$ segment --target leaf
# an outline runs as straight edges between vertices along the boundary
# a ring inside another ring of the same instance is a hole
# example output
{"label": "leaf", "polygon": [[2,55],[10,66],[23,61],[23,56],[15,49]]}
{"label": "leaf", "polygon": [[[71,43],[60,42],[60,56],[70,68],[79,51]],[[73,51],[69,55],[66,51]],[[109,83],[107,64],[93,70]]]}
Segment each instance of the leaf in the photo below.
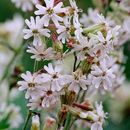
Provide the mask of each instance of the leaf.
{"label": "leaf", "polygon": [[7,114],[7,115],[0,120],[0,130],[3,130],[9,128],[9,126],[10,126],[8,121],[10,113]]}

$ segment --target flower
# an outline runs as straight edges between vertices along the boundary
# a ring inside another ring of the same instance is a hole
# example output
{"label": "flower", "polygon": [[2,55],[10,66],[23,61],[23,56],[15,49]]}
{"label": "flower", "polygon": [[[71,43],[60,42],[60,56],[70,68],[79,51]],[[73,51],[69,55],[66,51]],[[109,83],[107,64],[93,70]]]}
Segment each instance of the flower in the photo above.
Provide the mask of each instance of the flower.
{"label": "flower", "polygon": [[95,122],[97,123],[93,123],[91,126],[91,130],[103,130],[102,125],[100,122]]}
{"label": "flower", "polygon": [[87,27],[96,23],[98,18],[98,12],[99,14],[98,10],[94,10],[91,8],[89,8],[87,13],[88,13],[88,15],[87,17],[87,14],[84,13],[83,12],[81,19],[80,17],[80,22],[85,26],[83,27]]}
{"label": "flower", "polygon": [[69,0],[71,6],[71,10],[72,10],[74,14],[78,14],[77,13],[82,11],[80,8],[79,10],[77,4],[76,6],[76,1],[74,0]]}
{"label": "flower", "polygon": [[86,79],[86,76],[81,74],[83,73],[79,70],[75,72],[73,72],[73,74],[69,76],[69,81],[70,85],[69,86],[69,90],[71,90],[77,93],[81,87],[83,90],[87,90],[87,86],[86,86],[88,83]]}
{"label": "flower", "polygon": [[36,115],[32,117],[32,123],[31,130],[39,130],[40,128],[40,120],[38,115]]}
{"label": "flower", "polygon": [[42,105],[42,99],[40,95],[39,97],[35,98],[31,99],[33,98],[29,99],[29,103],[26,105],[28,106],[30,110],[35,110],[33,109],[41,110],[42,108],[41,103]]}
{"label": "flower", "polygon": [[42,19],[44,26],[48,26],[51,19],[55,25],[55,26],[59,26],[59,22],[62,22],[63,20],[64,19],[57,14],[64,13],[66,12],[66,9],[64,8],[62,8],[63,4],[63,2],[59,2],[56,6],[54,3],[54,0],[44,0],[46,5],[46,7],[43,6],[39,4],[36,5],[36,8],[39,10],[35,11],[36,16],[37,15],[43,15],[42,18]]}
{"label": "flower", "polygon": [[32,0],[12,0],[13,4],[14,2],[17,8],[23,8],[21,9],[25,12],[28,11],[32,11],[33,9],[33,5]]}
{"label": "flower", "polygon": [[39,16],[37,16],[35,20],[34,17],[31,17],[29,22],[28,18],[27,20],[26,18],[25,22],[29,28],[30,29],[24,29],[23,31],[25,35],[24,34],[24,39],[29,39],[30,37],[34,37],[33,41],[33,45],[36,46],[37,45],[41,45],[42,44],[41,37],[41,36],[50,37],[50,33],[49,35],[50,30],[45,28],[43,28],[43,25]]}
{"label": "flower", "polygon": [[59,40],[61,40],[64,44],[66,40],[67,41],[70,36],[71,30],[70,17],[66,16],[65,16],[63,20],[64,25],[61,25],[57,27],[57,33],[59,34],[58,39]]}
{"label": "flower", "polygon": [[94,64],[94,66],[93,64],[91,68],[91,72],[88,76],[87,79],[88,83],[91,83],[88,85],[91,85],[95,87],[96,88],[103,88],[105,90],[110,90],[112,88],[113,84],[112,84],[115,79],[115,75],[116,76],[114,73],[117,66],[116,67],[115,61],[112,57],[108,57],[103,59],[99,62],[99,65]]}
{"label": "flower", "polygon": [[12,128],[18,128],[21,123],[23,123],[23,119],[21,114],[20,113],[20,107],[13,104],[9,105],[6,109],[7,112],[11,114],[9,115],[8,119],[10,126],[10,128],[14,129]]}
{"label": "flower", "polygon": [[101,101],[99,105],[96,101],[95,105],[96,109],[96,113],[98,117],[98,120],[96,117],[96,121],[94,118],[95,122],[91,125],[91,130],[103,130],[102,125],[104,122],[105,117],[106,118],[107,113],[104,113],[102,103]]}
{"label": "flower", "polygon": [[49,83],[49,86],[44,87],[44,91],[43,89],[44,95],[43,97],[42,100],[43,98],[42,103],[42,107],[45,108],[52,107],[54,105],[56,105],[54,104],[58,101],[59,97],[58,99],[59,95],[58,93],[51,90],[51,87]]}
{"label": "flower", "polygon": [[25,96],[27,99],[31,97],[32,98],[36,98],[43,95],[42,91],[40,90],[42,90],[42,86],[41,75],[35,74],[37,73],[32,74],[28,71],[27,70],[26,74],[22,74],[21,76],[24,80],[23,81],[19,81],[18,83],[19,87],[20,85],[19,90],[22,90],[20,91],[26,90],[26,95]]}
{"label": "flower", "polygon": [[27,52],[30,53],[35,54],[31,56],[32,59],[36,59],[37,61],[46,60],[50,60],[54,58],[54,53],[53,48],[49,47],[50,48],[45,49],[44,45],[39,45],[35,46],[32,46],[28,47],[28,48]]}
{"label": "flower", "polygon": [[51,63],[49,63],[48,66],[44,66],[44,70],[45,69],[47,73],[42,73],[42,81],[45,83],[50,83],[51,89],[53,91],[59,91],[63,88],[63,84],[64,85],[69,82],[67,80],[69,79],[68,75],[62,75],[61,72],[61,67],[58,66],[58,65],[54,67],[53,67]]}

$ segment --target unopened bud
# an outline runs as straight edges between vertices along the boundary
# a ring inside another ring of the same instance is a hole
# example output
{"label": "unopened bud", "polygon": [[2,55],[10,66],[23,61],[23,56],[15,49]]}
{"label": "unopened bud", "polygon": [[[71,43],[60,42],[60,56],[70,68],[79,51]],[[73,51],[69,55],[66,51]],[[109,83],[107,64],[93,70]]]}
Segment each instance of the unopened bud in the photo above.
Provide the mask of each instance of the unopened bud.
{"label": "unopened bud", "polygon": [[62,107],[58,115],[58,119],[60,123],[59,125],[63,126],[61,125],[63,125],[65,120],[66,120],[66,118],[68,111],[68,107],[66,105],[62,105]]}
{"label": "unopened bud", "polygon": [[69,90],[67,89],[69,88],[66,88],[64,89],[65,93],[61,95],[61,100],[62,104],[71,105],[73,104],[76,98],[76,92]]}
{"label": "unopened bud", "polygon": [[32,117],[32,123],[31,130],[40,130],[40,126],[39,117],[40,116],[36,115]]}
{"label": "unopened bud", "polygon": [[58,39],[56,34],[52,34],[52,38],[54,50],[57,52],[58,52],[62,53],[63,51],[63,45]]}
{"label": "unopened bud", "polygon": [[45,123],[43,129],[44,130],[55,130],[56,128],[56,120],[54,118],[48,117],[47,117],[45,121]]}
{"label": "unopened bud", "polygon": [[80,67],[82,71],[83,74],[87,74],[90,69],[91,65],[89,61],[86,59],[81,62]]}
{"label": "unopened bud", "polygon": [[85,36],[89,34],[90,33],[96,33],[96,32],[104,30],[106,28],[105,23],[100,23],[102,24],[95,25],[84,29],[83,31],[83,35],[85,35]]}

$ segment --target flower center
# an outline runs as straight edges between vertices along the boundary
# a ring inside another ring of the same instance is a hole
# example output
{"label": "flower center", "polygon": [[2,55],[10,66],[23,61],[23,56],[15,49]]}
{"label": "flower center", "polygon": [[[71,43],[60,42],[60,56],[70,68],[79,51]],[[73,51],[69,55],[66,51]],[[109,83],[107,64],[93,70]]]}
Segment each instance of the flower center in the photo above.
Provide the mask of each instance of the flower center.
{"label": "flower center", "polygon": [[28,83],[28,85],[30,88],[34,88],[35,87],[35,83]]}
{"label": "flower center", "polygon": [[37,29],[33,29],[35,30],[32,30],[33,35],[34,34],[38,34],[39,33]]}
{"label": "flower center", "polygon": [[54,79],[58,78],[57,74],[55,74],[52,76]]}
{"label": "flower center", "polygon": [[46,92],[48,93],[46,93],[48,96],[52,94],[53,93],[50,89],[49,91]]}
{"label": "flower center", "polygon": [[53,14],[54,13],[53,9],[49,8],[47,11],[49,15]]}

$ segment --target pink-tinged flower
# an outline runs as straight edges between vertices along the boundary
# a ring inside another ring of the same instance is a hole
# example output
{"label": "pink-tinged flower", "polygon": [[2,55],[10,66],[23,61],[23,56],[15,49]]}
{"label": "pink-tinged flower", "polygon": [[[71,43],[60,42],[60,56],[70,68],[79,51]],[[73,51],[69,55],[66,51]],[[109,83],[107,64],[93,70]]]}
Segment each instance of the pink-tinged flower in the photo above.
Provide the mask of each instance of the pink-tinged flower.
{"label": "pink-tinged flower", "polygon": [[69,86],[69,90],[71,90],[77,93],[78,92],[80,88],[84,90],[87,90],[87,85],[88,83],[86,79],[86,76],[81,74],[81,72],[74,72],[73,74],[69,76],[69,80],[68,80],[70,84]]}
{"label": "pink-tinged flower", "polygon": [[88,85],[91,85],[95,87],[96,88],[104,89],[105,90],[109,90],[111,89],[113,85],[113,81],[115,80],[116,74],[115,76],[115,71],[117,67],[116,63],[115,65],[115,61],[112,57],[108,57],[104,59],[102,59],[99,63],[99,65],[95,65],[95,63],[91,68],[91,72],[88,76],[88,83],[91,83]]}
{"label": "pink-tinged flower", "polygon": [[29,99],[29,103],[26,105],[28,106],[30,110],[36,110],[34,109],[41,110],[42,108],[42,104],[41,106],[42,102],[42,98],[40,96],[37,98],[35,98],[31,99],[33,98]]}
{"label": "pink-tinged flower", "polygon": [[50,83],[50,86],[52,91],[60,91],[63,87],[64,85],[68,83],[69,76],[67,75],[63,75],[61,74],[61,70],[62,70],[60,66],[55,66],[54,68],[50,62],[48,65],[49,66],[44,66],[44,70],[45,69],[47,73],[43,73],[42,76],[42,81],[45,83]]}
{"label": "pink-tinged flower", "polygon": [[26,12],[27,11],[32,11],[33,10],[33,6],[34,6],[32,2],[32,0],[11,0],[16,6],[17,8],[21,8],[22,10]]}
{"label": "pink-tinged flower", "polygon": [[42,43],[41,36],[50,37],[50,30],[45,28],[43,28],[43,25],[41,20],[39,16],[37,16],[35,20],[33,16],[32,18],[31,16],[30,21],[27,19],[25,21],[26,25],[27,23],[28,29],[24,29],[23,32],[25,35],[24,34],[24,39],[28,39],[32,37],[34,37],[33,41],[33,45],[36,46],[37,45],[41,45]]}
{"label": "pink-tinged flower", "polygon": [[71,21],[70,17],[66,16],[67,17],[64,17],[63,21],[64,25],[61,25],[57,27],[57,33],[59,34],[58,39],[59,40],[61,40],[64,44],[67,40],[68,42],[68,38],[72,35],[70,35],[71,28],[71,24],[70,19]]}
{"label": "pink-tinged flower", "polygon": [[55,105],[59,98],[59,94],[58,93],[51,90],[51,87],[49,83],[49,86],[45,86],[43,91],[44,95],[42,99],[42,106],[43,108],[47,108]]}
{"label": "pink-tinged flower", "polygon": [[45,48],[43,45],[39,45],[35,46],[34,47],[32,46],[28,47],[27,53],[28,51],[28,53],[32,53],[33,55],[31,57],[32,59],[36,59],[37,61],[46,60],[50,60],[54,59],[54,53],[53,48],[50,47],[46,49]]}
{"label": "pink-tinged flower", "polygon": [[102,126],[105,120],[105,118],[107,118],[106,114],[107,115],[108,114],[104,112],[103,109],[102,103],[101,101],[99,105],[96,101],[95,105],[96,109],[95,111],[97,112],[95,114],[99,117],[97,118],[98,117],[94,118],[94,117],[92,114],[93,117],[92,117],[94,121],[94,122],[91,126],[91,130],[103,130]]}
{"label": "pink-tinged flower", "polygon": [[42,90],[42,86],[41,75],[37,75],[36,73],[32,74],[28,71],[27,70],[26,74],[22,74],[21,76],[23,79],[23,81],[19,81],[18,83],[19,87],[20,85],[19,90],[22,90],[20,91],[26,90],[26,95],[25,96],[27,99],[31,97],[32,98],[36,98],[43,95],[42,91],[40,90]]}
{"label": "pink-tinged flower", "polygon": [[63,18],[59,16],[60,13],[64,13],[66,12],[66,8],[62,8],[63,4],[63,2],[60,2],[56,5],[55,6],[54,0],[44,0],[46,5],[46,7],[43,6],[39,4],[36,5],[36,8],[39,10],[35,11],[36,16],[37,15],[43,15],[42,18],[42,19],[44,26],[48,26],[51,19],[55,25],[55,26],[59,26],[59,22],[62,22],[63,20]]}

